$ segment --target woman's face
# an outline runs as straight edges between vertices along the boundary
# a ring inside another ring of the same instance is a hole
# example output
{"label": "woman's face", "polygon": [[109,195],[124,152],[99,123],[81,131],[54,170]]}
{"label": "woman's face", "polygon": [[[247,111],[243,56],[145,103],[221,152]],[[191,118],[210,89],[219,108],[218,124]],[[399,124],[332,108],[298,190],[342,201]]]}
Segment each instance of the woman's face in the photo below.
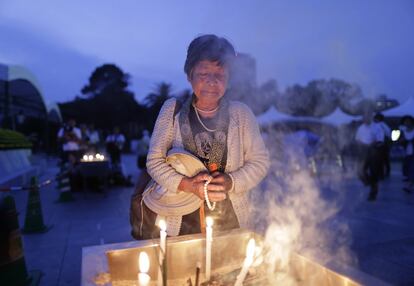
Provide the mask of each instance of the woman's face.
{"label": "woman's face", "polygon": [[209,103],[213,104],[218,103],[221,97],[223,97],[227,88],[228,80],[228,68],[220,66],[217,62],[207,61],[209,60],[205,60],[197,63],[194,67],[189,78],[188,79],[192,86],[192,88],[198,100]]}

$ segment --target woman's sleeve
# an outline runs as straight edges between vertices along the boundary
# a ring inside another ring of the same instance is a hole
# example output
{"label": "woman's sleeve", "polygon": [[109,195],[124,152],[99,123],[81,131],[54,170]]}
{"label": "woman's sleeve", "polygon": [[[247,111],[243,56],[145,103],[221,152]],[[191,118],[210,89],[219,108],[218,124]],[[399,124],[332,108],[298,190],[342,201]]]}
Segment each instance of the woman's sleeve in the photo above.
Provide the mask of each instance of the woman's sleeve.
{"label": "woman's sleeve", "polygon": [[146,166],[149,174],[159,185],[171,191],[177,191],[178,186],[182,180],[183,176],[178,173],[170,166],[166,162],[166,156],[169,149],[171,148],[174,134],[174,113],[176,101],[175,99],[169,99],[164,104],[161,109],[156,121],[152,136],[151,137]]}
{"label": "woman's sleeve", "polygon": [[269,153],[264,143],[255,117],[249,108],[245,107],[243,110],[243,124],[241,124],[242,130],[243,149],[244,159],[244,165],[237,170],[230,173],[234,181],[234,192],[239,193],[244,192],[251,189],[260,183],[260,182],[266,175],[270,165]]}

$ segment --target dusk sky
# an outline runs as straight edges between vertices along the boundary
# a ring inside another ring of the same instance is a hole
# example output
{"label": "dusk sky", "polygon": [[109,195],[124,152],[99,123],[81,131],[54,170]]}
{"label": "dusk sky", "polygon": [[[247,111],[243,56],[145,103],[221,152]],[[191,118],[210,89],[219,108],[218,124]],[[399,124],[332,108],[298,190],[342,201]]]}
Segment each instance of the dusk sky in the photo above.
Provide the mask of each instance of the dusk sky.
{"label": "dusk sky", "polygon": [[365,96],[370,97],[383,93],[402,102],[414,94],[414,1],[367,0],[363,1],[224,1],[220,0],[202,1],[150,1],[128,0],[116,1],[90,0],[86,1],[0,0],[0,63],[24,65],[37,77],[47,102],[71,100],[78,94],[93,70],[104,63],[114,63],[131,75],[131,90],[136,94],[136,99],[141,100],[161,81],[171,83],[175,92],[189,87],[183,69],[187,46],[194,37],[201,34],[212,33],[226,37],[233,43],[237,51],[247,53],[256,59],[258,84],[275,78],[281,90],[294,83],[305,84],[311,80],[332,77],[359,84],[363,89]]}

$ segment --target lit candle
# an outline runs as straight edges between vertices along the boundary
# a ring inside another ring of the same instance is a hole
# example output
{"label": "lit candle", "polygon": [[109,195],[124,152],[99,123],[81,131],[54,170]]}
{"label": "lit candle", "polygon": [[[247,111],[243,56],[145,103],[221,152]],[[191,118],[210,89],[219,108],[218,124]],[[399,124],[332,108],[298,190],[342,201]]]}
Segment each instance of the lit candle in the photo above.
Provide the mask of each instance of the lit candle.
{"label": "lit candle", "polygon": [[88,160],[88,156],[86,155],[83,156],[83,161],[87,161]]}
{"label": "lit candle", "polygon": [[160,232],[160,245],[159,262],[160,268],[159,266],[158,277],[158,285],[160,286],[164,284],[163,281],[166,278],[163,276],[167,274],[166,273],[162,273],[166,271],[165,263],[166,263],[165,259],[166,255],[166,239],[167,235],[166,228],[166,223],[162,218],[159,222]]}
{"label": "lit candle", "polygon": [[238,276],[237,277],[236,284],[235,282],[234,286],[242,286],[243,284],[243,282],[247,274],[249,269],[253,262],[255,250],[255,240],[252,238],[251,238],[248,243],[246,253],[246,257],[243,264],[242,269]]}
{"label": "lit candle", "polygon": [[150,281],[150,276],[147,274],[149,270],[150,264],[149,258],[146,252],[141,252],[139,255],[139,269],[140,271],[138,275],[138,285],[140,286],[144,286],[149,285]]}
{"label": "lit candle", "polygon": [[93,161],[93,155],[89,155],[88,157],[89,161]]}
{"label": "lit candle", "polygon": [[212,238],[212,231],[213,220],[211,217],[207,217],[206,220],[206,270],[205,274],[206,276],[206,280],[209,281],[211,276],[211,258]]}

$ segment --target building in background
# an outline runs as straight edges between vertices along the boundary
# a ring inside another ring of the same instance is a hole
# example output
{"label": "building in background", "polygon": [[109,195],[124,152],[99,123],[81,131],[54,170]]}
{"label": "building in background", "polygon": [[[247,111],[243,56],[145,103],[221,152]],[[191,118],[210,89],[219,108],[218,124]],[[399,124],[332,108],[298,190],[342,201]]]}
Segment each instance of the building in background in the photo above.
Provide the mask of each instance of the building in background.
{"label": "building in background", "polygon": [[28,137],[32,141],[34,148],[39,148],[43,150],[50,150],[52,141],[55,136],[51,134],[56,131],[61,122],[61,116],[57,104],[47,105],[44,100],[40,86],[34,75],[30,71],[23,67],[19,66],[0,64],[0,128],[9,129],[21,132]]}

